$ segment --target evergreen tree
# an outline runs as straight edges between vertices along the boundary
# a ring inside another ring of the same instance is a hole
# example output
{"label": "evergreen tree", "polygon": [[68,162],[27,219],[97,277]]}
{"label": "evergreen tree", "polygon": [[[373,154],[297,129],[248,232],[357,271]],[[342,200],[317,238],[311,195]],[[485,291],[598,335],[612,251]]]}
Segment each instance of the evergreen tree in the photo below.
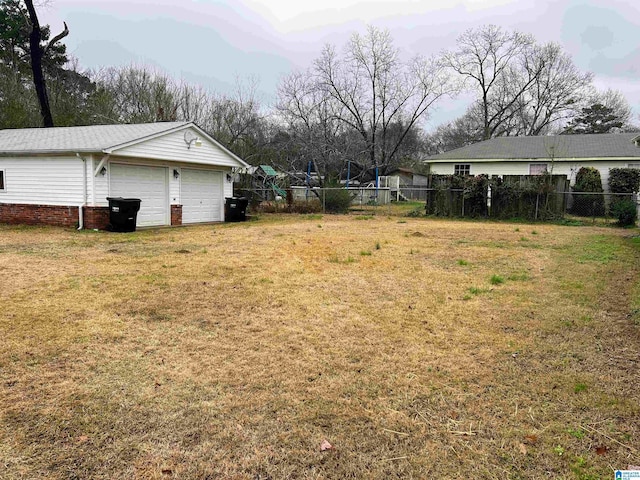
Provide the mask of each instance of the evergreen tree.
{"label": "evergreen tree", "polygon": [[596,103],[588,107],[582,108],[582,114],[572,120],[563,133],[566,134],[590,134],[613,133],[616,129],[620,129],[623,125],[623,121],[616,115],[613,109],[599,103]]}

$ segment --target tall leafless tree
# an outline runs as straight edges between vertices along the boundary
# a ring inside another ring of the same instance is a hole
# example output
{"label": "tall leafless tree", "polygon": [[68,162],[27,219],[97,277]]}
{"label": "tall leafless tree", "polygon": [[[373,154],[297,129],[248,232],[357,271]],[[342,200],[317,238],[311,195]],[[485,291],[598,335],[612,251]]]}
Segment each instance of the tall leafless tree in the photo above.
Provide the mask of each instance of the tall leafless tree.
{"label": "tall leafless tree", "polygon": [[46,46],[42,46],[42,33],[38,17],[32,0],[25,0],[26,5],[29,17],[29,21],[31,29],[29,37],[31,64],[33,76],[33,80],[39,103],[44,127],[53,127],[54,125],[48,98],[45,77],[43,71],[42,62],[47,50],[69,34],[68,26],[64,22],[64,30],[50,40]]}
{"label": "tall leafless tree", "polygon": [[[535,43],[533,37],[519,32],[507,32],[494,25],[489,25],[474,29],[467,30],[457,39],[458,49],[444,53],[444,59],[452,69],[463,77],[464,84],[471,89],[479,89],[479,98],[478,103],[481,109],[483,138],[488,140],[509,118],[509,111],[523,93],[535,79],[541,67],[531,62],[532,54]],[[516,78],[524,73],[524,78]],[[518,83],[512,84],[517,79]]]}
{"label": "tall leafless tree", "polygon": [[[363,153],[357,159],[349,158],[347,151],[335,151],[343,163],[347,160],[359,160],[363,169],[378,167],[383,172],[396,158],[407,135],[427,114],[429,109],[442,97],[452,92],[454,88],[443,64],[437,59],[415,58],[408,62],[403,62],[388,31],[369,26],[365,35],[354,34],[340,55],[332,45],[327,45],[308,71],[304,73],[294,73],[281,83],[279,91],[280,110],[288,114],[309,132],[323,132],[315,135],[316,140],[325,137],[322,142],[315,143],[326,151],[318,151],[316,157],[327,159],[327,150],[335,146],[337,140],[358,138],[359,148],[350,148]],[[332,136],[331,141],[326,135]]]}
{"label": "tall leafless tree", "polygon": [[483,139],[506,135],[541,135],[563,123],[581,109],[583,100],[591,93],[592,74],[579,71],[568,54],[564,53],[559,45],[552,43],[539,45],[532,36],[515,31],[509,33],[494,25],[489,25],[469,30],[459,37],[456,49],[444,53],[447,65],[460,75],[467,89],[477,93],[477,98],[465,115],[469,121],[464,122],[472,126],[475,118]]}
{"label": "tall leafless tree", "polygon": [[570,56],[563,52],[559,45],[551,43],[541,46],[536,46],[532,53],[535,63],[539,64],[541,68],[531,84],[521,95],[512,107],[515,112],[515,121],[512,130],[508,133],[518,135],[539,135],[545,133],[553,126],[563,122],[570,118],[580,109],[582,101],[590,93],[593,74],[580,71],[573,62]]}

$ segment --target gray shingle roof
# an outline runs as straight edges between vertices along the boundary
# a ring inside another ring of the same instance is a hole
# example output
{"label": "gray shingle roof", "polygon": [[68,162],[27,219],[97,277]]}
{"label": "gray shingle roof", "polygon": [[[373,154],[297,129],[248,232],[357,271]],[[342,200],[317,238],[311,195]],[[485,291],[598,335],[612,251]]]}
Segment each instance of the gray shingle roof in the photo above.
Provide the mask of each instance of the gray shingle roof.
{"label": "gray shingle roof", "polygon": [[517,137],[499,137],[428,157],[425,162],[438,161],[457,160],[492,159],[500,160],[505,159],[515,160],[522,159],[550,159],[552,150],[556,159],[564,158],[571,159],[581,158],[640,157],[640,149],[632,140],[640,135],[636,133],[622,133],[620,134],[597,134],[575,135]]}
{"label": "gray shingle roof", "polygon": [[142,139],[189,124],[189,122],[161,122],[157,123],[114,125],[101,125],[74,127],[37,128],[0,130],[0,154],[24,153],[88,152],[99,152],[123,144]]}

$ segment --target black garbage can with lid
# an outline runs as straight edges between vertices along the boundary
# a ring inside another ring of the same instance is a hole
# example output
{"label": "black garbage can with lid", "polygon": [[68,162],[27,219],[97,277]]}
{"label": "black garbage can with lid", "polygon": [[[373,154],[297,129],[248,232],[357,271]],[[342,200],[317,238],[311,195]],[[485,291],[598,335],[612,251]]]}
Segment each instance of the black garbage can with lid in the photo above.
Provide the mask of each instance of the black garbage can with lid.
{"label": "black garbage can with lid", "polygon": [[248,204],[248,199],[244,197],[227,197],[225,205],[225,221],[230,222],[237,222],[246,220],[246,211]]}
{"label": "black garbage can with lid", "polygon": [[134,232],[136,229],[137,214],[140,208],[141,200],[134,198],[111,197],[107,197],[109,204],[109,221],[108,230],[116,232]]}

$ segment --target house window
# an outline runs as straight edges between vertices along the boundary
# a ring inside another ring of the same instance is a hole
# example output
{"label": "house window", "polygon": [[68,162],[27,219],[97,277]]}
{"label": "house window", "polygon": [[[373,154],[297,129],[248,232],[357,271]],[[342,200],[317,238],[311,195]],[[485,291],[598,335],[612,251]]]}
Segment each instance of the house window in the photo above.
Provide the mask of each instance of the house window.
{"label": "house window", "polygon": [[4,170],[0,170],[0,192],[2,192],[6,191],[5,178],[5,172]]}
{"label": "house window", "polygon": [[541,163],[539,164],[530,164],[529,167],[529,175],[542,175],[546,173],[547,173],[547,164],[545,163]]}
{"label": "house window", "polygon": [[454,167],[454,175],[463,176],[469,176],[470,174],[470,164],[455,164]]}

